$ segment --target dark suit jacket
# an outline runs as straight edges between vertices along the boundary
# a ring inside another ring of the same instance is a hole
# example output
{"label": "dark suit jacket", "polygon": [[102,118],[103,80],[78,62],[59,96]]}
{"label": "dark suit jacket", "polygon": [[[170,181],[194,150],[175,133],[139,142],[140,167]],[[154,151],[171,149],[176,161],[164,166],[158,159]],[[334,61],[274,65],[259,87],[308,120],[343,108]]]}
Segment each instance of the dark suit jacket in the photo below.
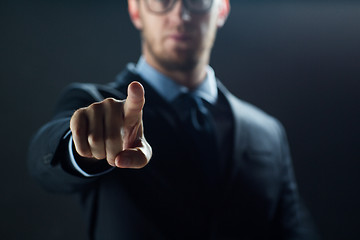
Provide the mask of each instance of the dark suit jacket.
{"label": "dark suit jacket", "polygon": [[[84,84],[73,84],[68,87],[60,99],[54,118],[38,131],[31,142],[28,161],[30,171],[47,190],[62,192],[77,192],[81,195],[82,203],[89,219],[89,235],[95,239],[315,239],[314,230],[300,202],[285,133],[278,121],[255,107],[235,97],[219,82],[218,87],[231,107],[234,120],[234,136],[229,142],[233,144],[231,156],[227,161],[229,167],[226,176],[219,182],[219,186],[209,193],[204,193],[198,179],[202,170],[191,167],[196,158],[179,121],[170,107],[155,91],[140,78],[132,68],[128,67],[125,71],[121,73],[116,81],[106,85]],[[144,85],[146,96],[146,103],[144,109],[144,128],[146,137],[153,149],[153,158],[145,168],[139,170],[123,169],[116,169],[100,177],[81,177],[69,164],[67,140],[62,138],[69,129],[69,121],[74,110],[109,97],[125,99],[127,85],[134,80],[140,81]]]}

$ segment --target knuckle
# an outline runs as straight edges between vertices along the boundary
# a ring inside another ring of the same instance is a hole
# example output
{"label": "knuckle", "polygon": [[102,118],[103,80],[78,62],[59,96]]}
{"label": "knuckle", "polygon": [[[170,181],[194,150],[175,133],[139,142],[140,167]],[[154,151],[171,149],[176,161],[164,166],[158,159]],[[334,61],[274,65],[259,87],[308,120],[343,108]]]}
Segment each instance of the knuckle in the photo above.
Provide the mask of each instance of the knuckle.
{"label": "knuckle", "polygon": [[73,114],[71,118],[70,123],[72,125],[77,125],[81,120],[82,119],[85,117],[85,111],[82,107],[81,109],[77,109]]}
{"label": "knuckle", "polygon": [[144,105],[138,104],[128,104],[127,106],[127,110],[133,112],[140,112],[142,110],[143,106]]}
{"label": "knuckle", "polygon": [[102,103],[111,108],[118,107],[121,105],[121,101],[117,100],[113,98],[107,98],[103,100]]}
{"label": "knuckle", "polygon": [[71,122],[70,125],[71,134],[73,135],[74,139],[82,139],[86,136],[87,132],[87,128],[83,125],[85,124]]}
{"label": "knuckle", "polygon": [[103,112],[103,106],[102,102],[95,102],[97,103],[92,103],[87,109],[87,110],[96,114],[98,114],[102,112]]}
{"label": "knuckle", "polygon": [[101,135],[92,133],[93,134],[89,134],[88,139],[88,143],[89,141],[90,146],[95,146],[101,144],[103,144],[103,137]]}
{"label": "knuckle", "polygon": [[102,101],[103,102],[107,104],[112,104],[117,102],[118,101],[113,98],[107,98]]}
{"label": "knuckle", "polygon": [[98,160],[100,160],[105,159],[105,155],[103,154],[95,153],[97,154],[93,154],[93,157]]}
{"label": "knuckle", "polygon": [[115,167],[115,158],[111,158],[107,156],[106,159],[109,165],[110,165]]}
{"label": "knuckle", "polygon": [[90,149],[84,146],[80,146],[76,148],[76,150],[79,155],[83,157],[87,157],[87,156],[91,155],[91,153]]}
{"label": "knuckle", "polygon": [[106,114],[110,114],[117,117],[121,116],[123,111],[123,101],[117,100],[113,98],[108,98],[104,100],[102,102],[107,112],[106,113]]}
{"label": "knuckle", "polygon": [[76,127],[72,127],[71,130],[72,135],[76,137],[80,137],[84,135],[86,133],[84,128],[83,128],[80,126],[74,126]]}
{"label": "knuckle", "polygon": [[74,113],[74,115],[81,116],[85,114],[86,108],[81,108],[77,109]]}

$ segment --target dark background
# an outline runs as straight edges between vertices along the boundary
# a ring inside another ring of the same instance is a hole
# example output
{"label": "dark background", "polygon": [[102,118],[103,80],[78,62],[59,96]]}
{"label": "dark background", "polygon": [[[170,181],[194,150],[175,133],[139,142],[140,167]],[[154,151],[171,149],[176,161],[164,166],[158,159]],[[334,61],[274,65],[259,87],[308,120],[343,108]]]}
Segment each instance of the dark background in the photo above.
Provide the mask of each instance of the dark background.
{"label": "dark background", "polygon": [[[324,239],[359,239],[360,234],[358,217],[360,213],[359,175],[360,165],[359,143],[360,77],[360,2],[354,1],[233,1],[231,14],[225,27],[221,29],[213,52],[212,65],[226,86],[237,96],[253,103],[279,119],[287,130],[300,191]],[[26,164],[26,152],[31,135],[43,124],[50,119],[53,108],[60,91],[71,82],[109,82],[130,61],[137,61],[140,53],[138,35],[128,19],[125,0],[84,1],[14,1],[0,1],[0,96],[1,120],[0,211],[0,239],[85,239],[85,227],[76,197],[48,193],[42,190],[28,174]]]}

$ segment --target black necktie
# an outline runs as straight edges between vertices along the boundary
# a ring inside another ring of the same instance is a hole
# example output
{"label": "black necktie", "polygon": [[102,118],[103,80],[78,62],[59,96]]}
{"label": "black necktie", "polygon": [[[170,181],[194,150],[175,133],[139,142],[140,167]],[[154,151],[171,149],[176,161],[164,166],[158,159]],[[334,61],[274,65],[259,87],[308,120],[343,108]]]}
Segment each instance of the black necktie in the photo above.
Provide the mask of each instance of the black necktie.
{"label": "black necktie", "polygon": [[186,93],[179,96],[174,102],[174,106],[186,130],[193,141],[199,154],[198,162],[193,164],[200,166],[200,174],[204,176],[203,181],[211,187],[216,183],[218,166],[217,165],[217,148],[214,124],[210,113],[204,104],[201,98],[191,93]]}

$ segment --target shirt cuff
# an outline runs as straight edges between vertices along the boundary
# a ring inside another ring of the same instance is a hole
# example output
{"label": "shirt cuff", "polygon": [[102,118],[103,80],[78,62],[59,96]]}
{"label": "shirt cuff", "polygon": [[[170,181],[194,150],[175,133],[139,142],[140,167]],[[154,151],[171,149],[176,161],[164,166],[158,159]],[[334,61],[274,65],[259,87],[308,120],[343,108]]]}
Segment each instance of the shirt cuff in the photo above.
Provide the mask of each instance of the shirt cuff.
{"label": "shirt cuff", "polygon": [[69,141],[68,144],[68,150],[70,161],[74,169],[83,176],[88,177],[97,177],[105,174],[108,173],[114,169],[116,167],[113,167],[109,166],[109,169],[104,170],[97,173],[89,173],[82,169],[78,164],[76,160],[74,151],[73,142],[73,138],[71,134],[71,131],[70,131],[65,135],[64,139],[65,139],[70,135]]}

